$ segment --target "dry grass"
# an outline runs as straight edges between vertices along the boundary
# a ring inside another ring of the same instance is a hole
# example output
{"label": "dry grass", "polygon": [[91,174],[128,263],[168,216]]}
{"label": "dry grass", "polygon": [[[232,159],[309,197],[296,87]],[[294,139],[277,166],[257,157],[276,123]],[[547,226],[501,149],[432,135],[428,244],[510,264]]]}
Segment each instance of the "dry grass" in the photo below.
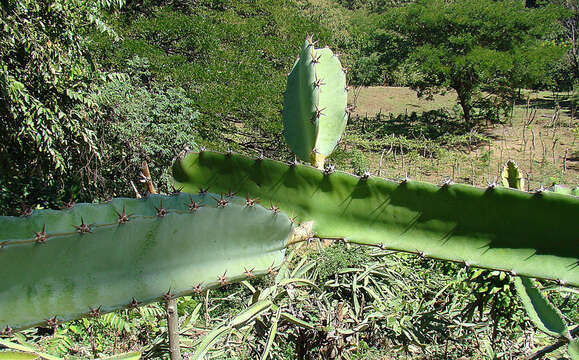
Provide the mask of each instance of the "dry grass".
{"label": "dry grass", "polygon": [[[390,115],[410,114],[414,111],[419,115],[428,110],[445,109],[452,115],[456,107],[456,95],[452,93],[436,97],[431,101],[417,98],[416,93],[409,88],[387,87],[369,87],[351,91],[349,102],[357,104],[343,144],[342,149],[349,152],[355,149],[362,151],[369,162],[372,172],[390,178],[399,178],[408,173],[415,179],[437,183],[446,178],[451,178],[456,182],[470,183],[479,186],[485,186],[499,176],[502,165],[509,159],[515,160],[528,179],[528,190],[555,183],[575,186],[579,185],[579,122],[570,107],[569,95],[565,93],[536,92],[524,91],[522,97],[529,99],[528,103],[524,101],[516,105],[512,116],[503,119],[504,124],[482,124],[475,129],[473,134],[485,137],[485,141],[465,145],[464,141],[457,141],[458,145],[440,145],[445,149],[437,156],[430,157],[416,152],[405,154],[384,144],[385,151],[378,151],[381,139],[375,139],[371,148],[361,145],[356,126],[356,121],[365,118],[371,122],[379,112],[386,122]],[[415,134],[401,134],[407,139],[418,141]],[[561,107],[557,111],[557,103]]]}

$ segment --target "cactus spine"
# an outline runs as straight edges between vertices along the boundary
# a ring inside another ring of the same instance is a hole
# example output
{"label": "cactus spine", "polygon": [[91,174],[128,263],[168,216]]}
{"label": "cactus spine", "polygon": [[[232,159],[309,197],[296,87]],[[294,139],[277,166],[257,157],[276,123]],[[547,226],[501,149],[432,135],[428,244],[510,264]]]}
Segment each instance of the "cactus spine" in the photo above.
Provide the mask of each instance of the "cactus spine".
{"label": "cactus spine", "polygon": [[338,58],[328,47],[322,48],[316,48],[312,37],[307,37],[300,54],[289,74],[286,89],[282,114],[284,127],[284,135],[291,149],[301,160],[309,162],[319,168],[323,168],[325,159],[333,152],[345,128],[348,117],[346,106],[347,102],[346,76]]}
{"label": "cactus spine", "polygon": [[93,316],[127,306],[132,307],[159,299],[187,294],[246,278],[249,268],[251,276],[267,273],[271,267],[281,264],[293,226],[286,215],[271,211],[259,205],[247,205],[245,199],[209,194],[192,196],[183,193],[171,196],[152,195],[146,199],[115,199],[105,204],[78,204],[71,209],[62,211],[46,210],[37,211],[27,217],[0,217],[0,280],[0,331],[16,330],[45,323],[51,324],[87,315]]}

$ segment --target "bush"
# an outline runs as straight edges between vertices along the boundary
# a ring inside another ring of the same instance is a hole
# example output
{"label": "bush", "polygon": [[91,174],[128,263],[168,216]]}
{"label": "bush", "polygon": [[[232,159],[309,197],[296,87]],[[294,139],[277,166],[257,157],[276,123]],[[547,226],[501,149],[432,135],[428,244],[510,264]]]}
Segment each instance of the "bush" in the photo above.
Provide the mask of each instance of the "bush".
{"label": "bush", "polygon": [[99,110],[98,120],[93,123],[94,130],[101,142],[102,161],[100,166],[94,168],[94,176],[98,179],[99,187],[113,191],[131,191],[128,185],[130,179],[136,179],[143,161],[149,162],[153,179],[158,183],[162,190],[168,191],[170,180],[169,167],[179,152],[185,149],[192,149],[196,147],[194,138],[199,119],[199,113],[195,111],[193,101],[186,96],[184,89],[167,87],[154,83],[147,85],[143,79],[148,79],[149,69],[147,61],[137,57],[129,62],[130,75],[118,75],[109,79],[94,89],[91,96]]}

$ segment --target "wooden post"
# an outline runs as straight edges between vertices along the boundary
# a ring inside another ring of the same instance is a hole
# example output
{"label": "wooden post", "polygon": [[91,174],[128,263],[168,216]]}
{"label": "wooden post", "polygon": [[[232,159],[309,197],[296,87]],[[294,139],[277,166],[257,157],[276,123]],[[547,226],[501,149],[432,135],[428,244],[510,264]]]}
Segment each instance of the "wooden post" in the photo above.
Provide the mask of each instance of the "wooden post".
{"label": "wooden post", "polygon": [[183,360],[180,352],[179,333],[179,321],[177,307],[177,302],[176,298],[172,298],[167,300],[166,308],[168,329],[169,346],[170,360]]}

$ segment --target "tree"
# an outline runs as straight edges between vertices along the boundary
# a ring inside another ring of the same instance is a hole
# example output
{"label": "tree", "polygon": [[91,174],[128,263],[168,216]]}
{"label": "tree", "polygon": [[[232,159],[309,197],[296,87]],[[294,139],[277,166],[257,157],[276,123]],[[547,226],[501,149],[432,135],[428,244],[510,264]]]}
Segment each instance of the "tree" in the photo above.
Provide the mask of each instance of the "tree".
{"label": "tree", "polygon": [[[99,9],[106,6],[123,4],[120,0],[85,1],[81,0],[7,0],[0,3],[0,206],[3,200],[18,198],[23,202],[30,201],[35,202],[42,198],[49,202],[67,192],[75,191],[76,177],[82,176],[81,168],[99,157],[94,134],[89,128],[90,116],[84,116],[75,111],[77,105],[89,105],[84,93],[94,72],[94,65],[86,51],[83,34],[88,27],[111,32],[98,17]],[[12,210],[19,205],[11,203]]]}
{"label": "tree", "polygon": [[548,64],[562,57],[562,47],[552,41],[545,41],[558,24],[556,20],[563,15],[559,7],[552,6],[536,9],[527,9],[521,1],[468,0],[456,1],[432,0],[421,0],[409,6],[392,10],[388,15],[387,26],[403,35],[412,45],[407,61],[419,75],[411,79],[411,86],[418,91],[419,96],[427,96],[449,90],[455,90],[466,121],[470,126],[474,125],[473,111],[475,106],[474,98],[486,91],[503,98],[518,86],[532,86],[547,75]]}

